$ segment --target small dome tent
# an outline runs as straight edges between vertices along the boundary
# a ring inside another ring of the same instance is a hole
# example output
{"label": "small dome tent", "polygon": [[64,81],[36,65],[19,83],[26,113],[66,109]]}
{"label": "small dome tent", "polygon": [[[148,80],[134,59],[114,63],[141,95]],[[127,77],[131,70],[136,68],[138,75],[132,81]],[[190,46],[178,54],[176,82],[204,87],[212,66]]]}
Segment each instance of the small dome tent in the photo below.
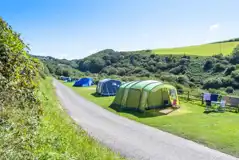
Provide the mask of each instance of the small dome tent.
{"label": "small dome tent", "polygon": [[79,87],[84,87],[93,85],[93,79],[91,78],[82,78],[78,80],[74,83],[74,85],[72,86]]}
{"label": "small dome tent", "polygon": [[119,80],[106,79],[99,81],[99,82],[96,89],[96,93],[97,93],[104,96],[111,96],[115,95],[117,91],[121,84],[121,82]]}
{"label": "small dome tent", "polygon": [[124,108],[129,108],[142,110],[148,109],[165,107],[179,104],[177,93],[177,91],[175,87],[171,85],[162,83],[162,82],[157,81],[147,80],[145,81],[135,81],[126,83],[120,86],[115,98],[113,104],[114,105]]}

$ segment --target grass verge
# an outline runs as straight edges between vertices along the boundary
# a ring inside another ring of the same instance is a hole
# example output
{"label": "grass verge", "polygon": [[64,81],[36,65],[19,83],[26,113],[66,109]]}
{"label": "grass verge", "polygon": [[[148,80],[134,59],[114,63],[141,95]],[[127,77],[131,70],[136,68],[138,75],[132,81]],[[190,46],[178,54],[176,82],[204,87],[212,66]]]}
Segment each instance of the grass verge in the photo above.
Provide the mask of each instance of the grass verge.
{"label": "grass verge", "polygon": [[41,119],[40,124],[36,138],[36,145],[33,151],[37,158],[38,159],[63,159],[67,160],[71,159],[90,160],[110,160],[121,159],[120,156],[114,153],[91,138],[73,122],[73,121],[61,107],[57,98],[55,94],[54,89],[51,82],[52,78],[48,78],[45,80],[43,80],[40,86],[41,90],[41,97],[42,101],[43,115]]}
{"label": "grass verge", "polygon": [[168,115],[161,116],[154,114],[158,116],[147,116],[147,114],[137,113],[117,112],[109,107],[114,98],[115,97],[95,97],[94,94],[95,90],[95,86],[89,87],[72,87],[72,83],[64,83],[66,86],[70,87],[80,95],[85,98],[95,103],[104,108],[120,115],[139,122],[174,134],[194,141],[205,145],[211,148],[216,149],[229,154],[239,157],[239,135],[239,129],[238,125],[239,119],[239,114],[227,112],[223,113],[204,114],[204,107],[197,104],[189,103],[181,100],[181,108],[178,110]]}

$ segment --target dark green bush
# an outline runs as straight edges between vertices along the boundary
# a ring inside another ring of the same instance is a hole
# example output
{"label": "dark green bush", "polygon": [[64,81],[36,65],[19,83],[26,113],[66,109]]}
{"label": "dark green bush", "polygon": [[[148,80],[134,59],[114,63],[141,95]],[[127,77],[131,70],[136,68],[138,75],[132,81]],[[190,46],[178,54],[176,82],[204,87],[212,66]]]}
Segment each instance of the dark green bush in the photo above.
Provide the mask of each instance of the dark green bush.
{"label": "dark green bush", "polygon": [[179,74],[184,72],[185,68],[184,66],[180,65],[176,67],[169,70],[170,73],[175,74]]}
{"label": "dark green bush", "polygon": [[177,77],[177,81],[178,83],[188,85],[190,81],[189,82],[189,78],[185,75],[180,75]]}
{"label": "dark green bush", "polygon": [[226,66],[220,63],[216,63],[216,65],[214,67],[214,72],[221,72],[225,70],[226,68]]}
{"label": "dark green bush", "polygon": [[172,74],[164,73],[162,73],[160,77],[161,80],[163,81],[172,82],[176,82],[177,78],[178,77]]}
{"label": "dark green bush", "polygon": [[231,73],[232,78],[233,78],[237,81],[239,81],[239,70],[236,70]]}
{"label": "dark green bush", "polygon": [[125,68],[119,68],[118,71],[118,75],[122,76],[126,75],[126,71]]}
{"label": "dark green bush", "polygon": [[236,64],[238,64],[239,62],[239,45],[237,45],[234,49],[232,53],[231,63]]}
{"label": "dark green bush", "polygon": [[233,87],[229,86],[230,87],[227,87],[225,91],[229,94],[234,92],[234,91]]}
{"label": "dark green bush", "polygon": [[234,66],[231,66],[227,67],[227,68],[224,74],[226,75],[226,76],[231,74],[232,72],[232,71],[236,70],[236,67]]}
{"label": "dark green bush", "polygon": [[205,69],[203,70],[210,70],[213,66],[213,61],[211,60],[207,60],[205,63],[203,68]]}
{"label": "dark green bush", "polygon": [[222,80],[219,78],[210,78],[206,80],[205,80],[203,84],[203,88],[205,89],[214,88],[212,89],[217,89],[221,87],[222,85]]}

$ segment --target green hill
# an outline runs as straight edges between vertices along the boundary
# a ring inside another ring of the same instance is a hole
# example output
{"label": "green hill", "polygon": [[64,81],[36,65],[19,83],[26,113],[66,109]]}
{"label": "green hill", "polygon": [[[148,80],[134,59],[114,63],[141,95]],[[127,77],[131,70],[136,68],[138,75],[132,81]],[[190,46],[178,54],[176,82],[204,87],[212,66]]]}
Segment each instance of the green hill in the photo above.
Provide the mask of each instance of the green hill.
{"label": "green hill", "polygon": [[207,44],[192,46],[183,47],[175,48],[167,48],[157,49],[153,50],[154,53],[162,55],[172,54],[173,55],[181,55],[185,54],[188,55],[205,56],[210,56],[215,55],[221,53],[224,55],[229,55],[232,51],[239,43],[238,41],[234,41],[236,42],[223,42]]}

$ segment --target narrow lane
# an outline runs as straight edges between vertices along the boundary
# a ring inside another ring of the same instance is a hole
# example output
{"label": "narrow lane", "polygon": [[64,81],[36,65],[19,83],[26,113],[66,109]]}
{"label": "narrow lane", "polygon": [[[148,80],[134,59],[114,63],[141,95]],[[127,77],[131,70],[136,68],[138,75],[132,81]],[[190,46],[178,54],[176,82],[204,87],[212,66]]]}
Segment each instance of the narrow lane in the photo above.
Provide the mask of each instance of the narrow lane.
{"label": "narrow lane", "polygon": [[231,156],[209,148],[191,141],[181,138],[166,132],[161,131],[155,128],[147,126],[117,115],[108,111],[93,103],[88,101],[80,96],[69,88],[65,86],[56,80],[53,81],[56,88],[56,92],[62,105],[68,112],[71,117],[85,130],[92,136],[113,150],[130,159],[140,159],[144,160],[148,159],[153,160],[237,160],[237,158]]}

